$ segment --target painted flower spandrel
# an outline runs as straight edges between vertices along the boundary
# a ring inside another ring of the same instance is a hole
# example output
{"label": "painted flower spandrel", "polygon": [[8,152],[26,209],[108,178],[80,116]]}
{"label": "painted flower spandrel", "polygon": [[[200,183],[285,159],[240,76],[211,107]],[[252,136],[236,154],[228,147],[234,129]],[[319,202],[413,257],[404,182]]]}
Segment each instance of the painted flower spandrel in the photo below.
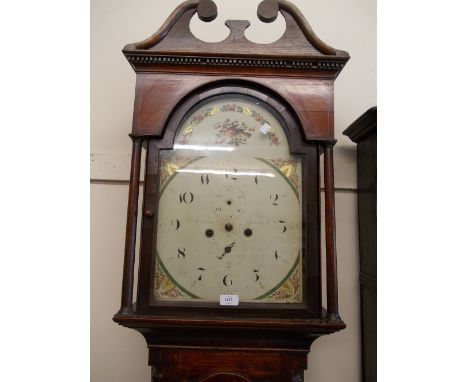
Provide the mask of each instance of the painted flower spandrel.
{"label": "painted flower spandrel", "polygon": [[248,138],[250,138],[255,130],[256,129],[248,127],[245,123],[240,124],[238,121],[231,121],[231,119],[227,119],[222,122],[219,122],[214,125],[214,128],[218,131],[216,135],[218,139],[216,143],[226,143],[231,145],[238,146],[241,144],[246,144]]}

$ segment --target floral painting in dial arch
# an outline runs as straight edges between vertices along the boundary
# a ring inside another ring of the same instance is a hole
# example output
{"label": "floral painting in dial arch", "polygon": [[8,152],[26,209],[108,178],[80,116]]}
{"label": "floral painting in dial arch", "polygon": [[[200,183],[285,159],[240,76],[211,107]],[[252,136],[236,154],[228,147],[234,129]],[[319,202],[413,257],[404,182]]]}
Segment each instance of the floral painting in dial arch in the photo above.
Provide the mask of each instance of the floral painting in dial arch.
{"label": "floral painting in dial arch", "polygon": [[248,138],[250,138],[255,130],[254,128],[249,128],[243,121],[240,126],[238,121],[231,121],[230,119],[226,119],[223,123],[218,122],[213,126],[217,130],[215,144],[221,144],[226,143],[233,146],[238,146],[242,144],[246,144]]}
{"label": "floral painting in dial arch", "polygon": [[[264,133],[270,141],[270,145],[278,146],[280,144],[277,136],[274,130],[270,127],[270,123],[258,112],[246,106],[242,106],[235,104],[223,104],[225,105],[207,107],[201,112],[195,115],[184,129],[177,142],[184,145],[190,143],[190,139],[196,126],[211,117],[219,113],[228,113],[232,114],[232,112],[242,113],[249,116],[262,126],[268,126]],[[245,144],[255,130],[255,128],[249,127],[244,123],[240,124],[237,120],[226,119],[223,123],[217,122],[213,126],[216,130],[217,144],[225,143],[234,146]]]}

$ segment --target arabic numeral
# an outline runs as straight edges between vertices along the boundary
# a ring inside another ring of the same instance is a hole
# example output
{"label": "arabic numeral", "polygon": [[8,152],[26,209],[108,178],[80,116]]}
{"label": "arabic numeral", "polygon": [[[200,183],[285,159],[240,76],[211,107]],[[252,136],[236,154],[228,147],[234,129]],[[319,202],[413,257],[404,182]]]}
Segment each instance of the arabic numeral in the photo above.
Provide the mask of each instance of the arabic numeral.
{"label": "arabic numeral", "polygon": [[191,204],[194,200],[194,194],[191,192],[185,192],[179,194],[179,200],[180,204],[184,203],[187,204]]}
{"label": "arabic numeral", "polygon": [[210,181],[209,176],[208,174],[202,174],[201,177],[201,184],[204,185],[208,185]]}

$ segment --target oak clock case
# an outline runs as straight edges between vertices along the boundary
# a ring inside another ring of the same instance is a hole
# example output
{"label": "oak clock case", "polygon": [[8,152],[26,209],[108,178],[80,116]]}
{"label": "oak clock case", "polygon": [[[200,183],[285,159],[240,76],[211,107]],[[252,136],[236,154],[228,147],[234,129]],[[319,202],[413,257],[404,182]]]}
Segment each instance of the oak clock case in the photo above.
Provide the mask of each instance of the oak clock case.
{"label": "oak clock case", "polygon": [[[148,346],[153,381],[243,382],[302,382],[311,345],[318,337],[345,329],[338,307],[337,256],[336,252],[333,153],[334,143],[333,111],[334,82],[349,58],[348,53],[331,47],[319,40],[297,7],[285,0],[263,0],[258,7],[258,18],[264,22],[273,22],[281,12],[286,22],[286,31],[280,39],[270,44],[255,44],[243,35],[250,22],[231,20],[225,22],[232,33],[220,43],[202,42],[191,34],[189,25],[193,16],[209,23],[217,17],[217,6],[212,0],[189,0],[179,5],[155,34],[140,42],[126,45],[122,51],[136,73],[135,103],[132,128],[132,153],[122,285],[121,306],[113,321],[136,330],[144,336]],[[323,160],[325,248],[321,249],[320,156]],[[142,210],[138,209],[142,149],[147,149]],[[142,221],[138,273],[135,270],[138,218]],[[240,304],[231,306],[220,305],[220,295],[238,296]],[[322,307],[322,293],[327,299]],[[135,283],[137,299],[133,299]]]}

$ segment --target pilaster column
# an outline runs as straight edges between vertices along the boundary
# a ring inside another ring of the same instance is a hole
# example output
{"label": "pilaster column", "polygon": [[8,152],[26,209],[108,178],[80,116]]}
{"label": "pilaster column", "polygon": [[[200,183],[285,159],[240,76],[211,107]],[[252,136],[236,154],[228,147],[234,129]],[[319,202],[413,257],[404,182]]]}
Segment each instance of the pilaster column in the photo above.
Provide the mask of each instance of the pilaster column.
{"label": "pilaster column", "polygon": [[127,215],[125,249],[122,285],[121,306],[119,314],[132,314],[132,308],[134,277],[135,252],[136,238],[136,234],[138,211],[139,185],[141,161],[142,137],[138,136],[130,135],[133,144],[132,151],[130,178]]}
{"label": "pilaster column", "polygon": [[342,320],[339,315],[338,302],[337,266],[336,243],[335,207],[334,171],[333,154],[333,150],[336,140],[321,143],[324,150],[324,174],[325,196],[325,224],[326,246],[326,270],[327,292],[327,320],[332,321]]}

